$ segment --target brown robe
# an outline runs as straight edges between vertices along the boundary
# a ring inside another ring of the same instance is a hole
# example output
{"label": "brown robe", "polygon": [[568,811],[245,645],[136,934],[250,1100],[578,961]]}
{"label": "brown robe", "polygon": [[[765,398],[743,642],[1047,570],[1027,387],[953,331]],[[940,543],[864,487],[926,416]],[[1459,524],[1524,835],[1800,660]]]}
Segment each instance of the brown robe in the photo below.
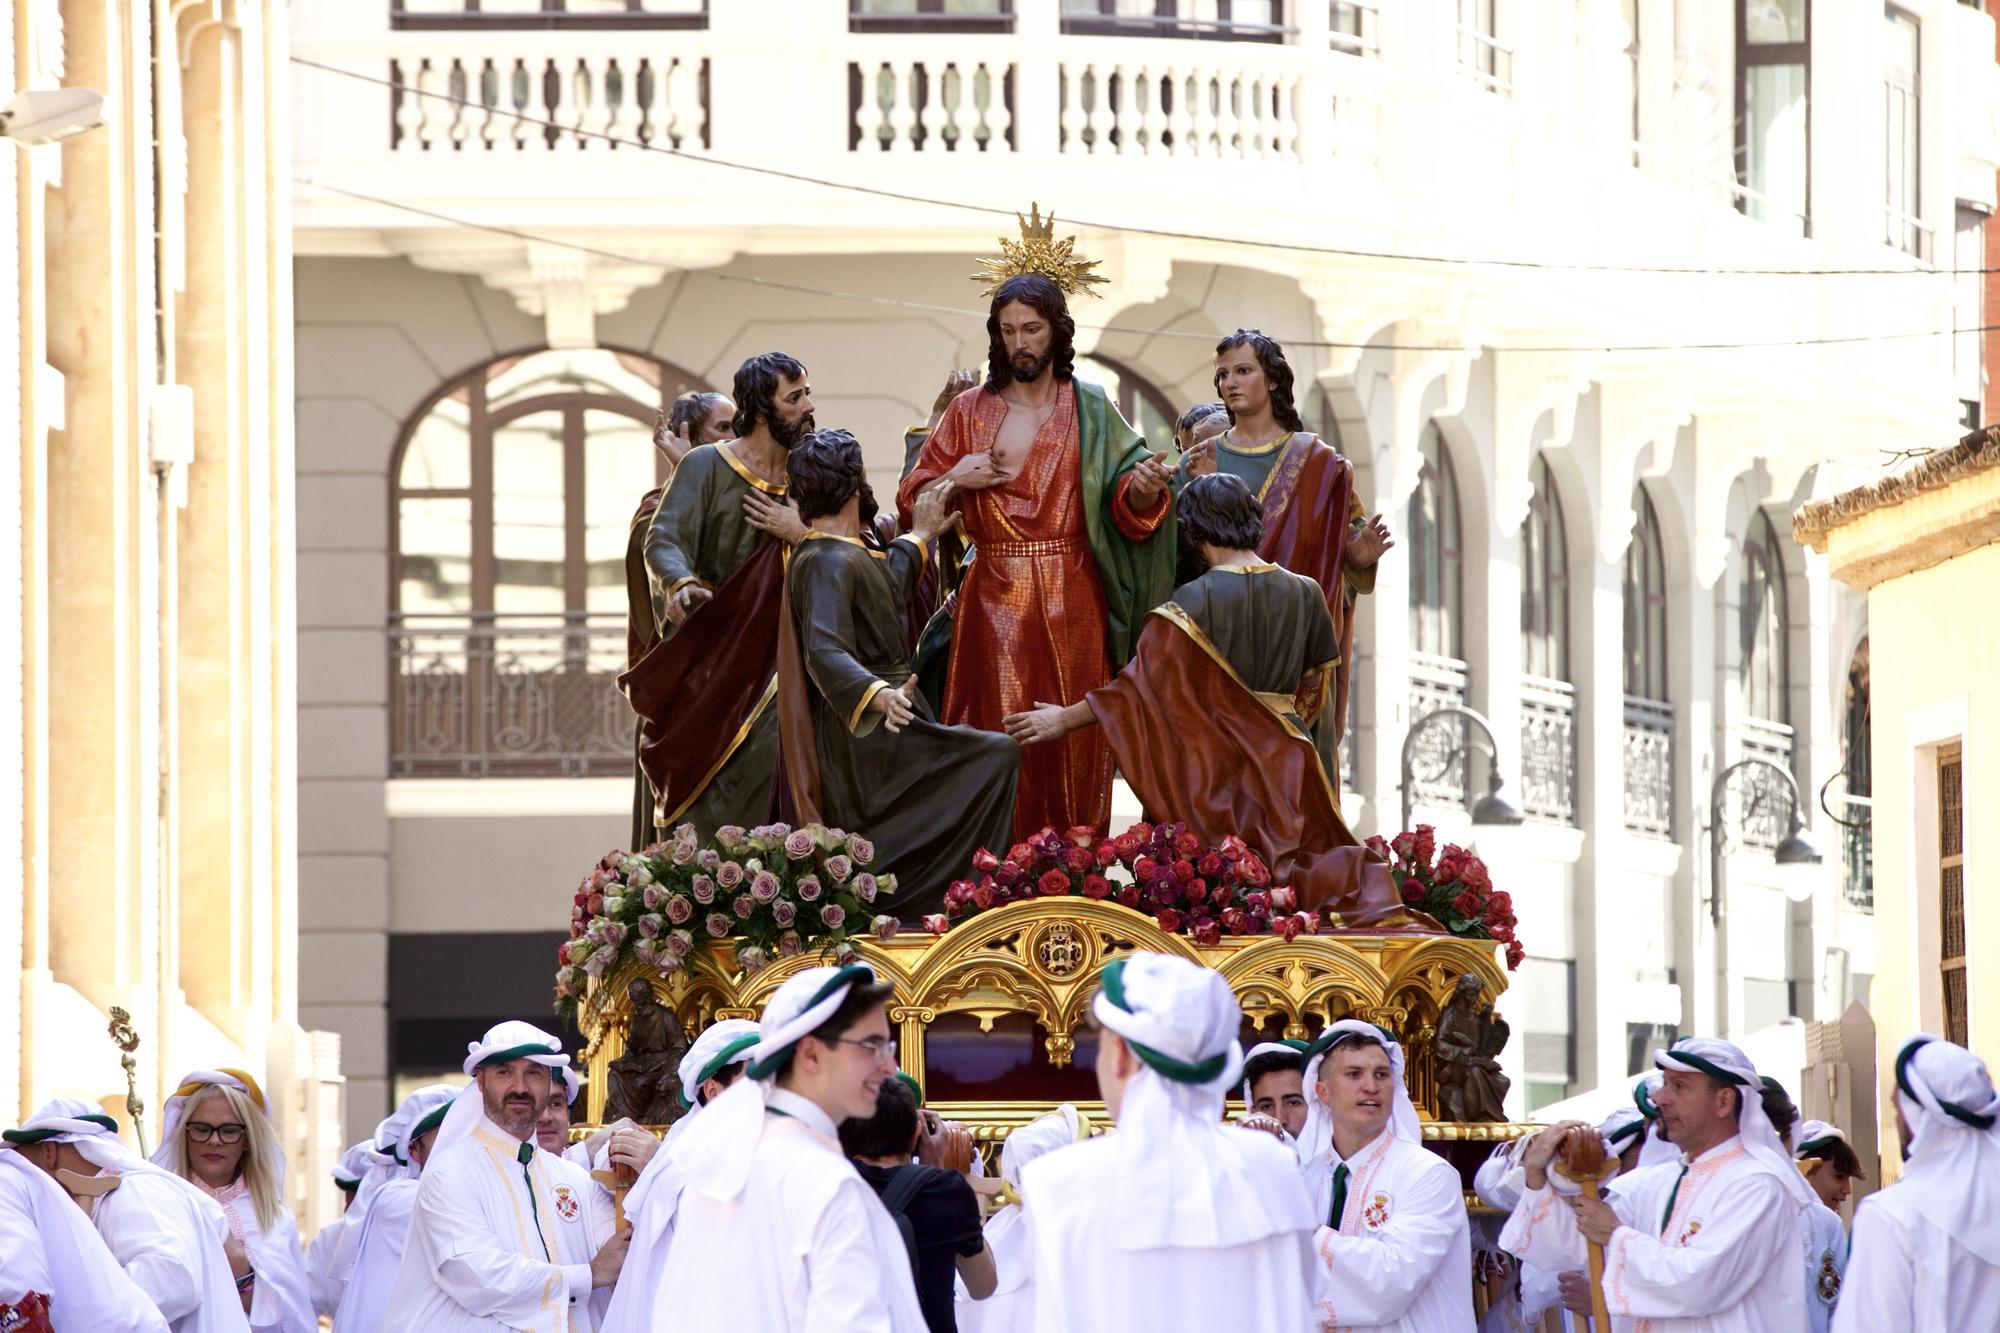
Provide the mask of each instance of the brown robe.
{"label": "brown robe", "polygon": [[795,819],[825,823],[867,836],[878,847],[872,873],[896,875],[899,891],[874,906],[910,920],[941,908],[944,890],[965,873],[979,848],[1006,846],[1012,821],[1021,751],[1007,735],[936,723],[934,712],[920,694],[911,701],[916,718],[892,734],[869,705],[882,690],[901,687],[910,675],[905,615],[928,560],[924,547],[912,538],[898,538],[879,551],[853,539],[814,532],[795,547],[786,580],[789,635],[778,660],[784,771]]}
{"label": "brown robe", "polygon": [[1306,723],[1328,696],[1327,679],[1338,657],[1333,626],[1318,584],[1274,565],[1214,569],[1180,588],[1148,617],[1133,661],[1110,683],[1086,696],[1123,773],[1151,818],[1182,821],[1207,844],[1235,833],[1265,861],[1276,884],[1294,887],[1302,909],[1336,913],[1341,928],[1437,932],[1438,924],[1405,908],[1383,862],[1361,845],[1345,824]]}
{"label": "brown robe", "polygon": [[715,595],[676,629],[662,625],[660,640],[618,679],[641,722],[640,761],[656,794],[655,827],[691,822],[705,838],[727,823],[751,827],[770,819],[777,752],[777,723],[772,708],[784,559],[783,544],[750,525],[743,512],[743,500],[751,488],[782,498],[785,489],[757,478],[723,445],[703,445],[687,453],[664,492],[644,539],[644,557],[656,606],[689,582],[713,589]]}

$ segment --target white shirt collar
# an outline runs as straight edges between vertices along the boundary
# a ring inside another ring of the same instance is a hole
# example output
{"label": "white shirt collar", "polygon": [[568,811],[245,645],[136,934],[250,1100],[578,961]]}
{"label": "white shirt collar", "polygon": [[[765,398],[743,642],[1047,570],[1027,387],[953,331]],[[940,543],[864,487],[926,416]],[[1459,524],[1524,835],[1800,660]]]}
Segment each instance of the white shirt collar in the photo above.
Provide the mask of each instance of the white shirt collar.
{"label": "white shirt collar", "polygon": [[1336,1143],[1328,1148],[1328,1161],[1330,1165],[1337,1166],[1343,1163],[1353,1163],[1367,1157],[1383,1145],[1384,1141],[1392,1136],[1391,1125],[1386,1122],[1382,1130],[1351,1158],[1341,1158]]}
{"label": "white shirt collar", "polygon": [[1698,1157],[1689,1159],[1684,1152],[1681,1157],[1685,1165],[1690,1166],[1709,1160],[1726,1151],[1740,1145],[1742,1135],[1737,1135],[1729,1138],[1707,1150]]}
{"label": "white shirt collar", "polygon": [[767,1109],[781,1113],[799,1121],[811,1130],[837,1143],[838,1133],[836,1124],[824,1109],[807,1097],[774,1085],[765,1092],[765,1104]]}

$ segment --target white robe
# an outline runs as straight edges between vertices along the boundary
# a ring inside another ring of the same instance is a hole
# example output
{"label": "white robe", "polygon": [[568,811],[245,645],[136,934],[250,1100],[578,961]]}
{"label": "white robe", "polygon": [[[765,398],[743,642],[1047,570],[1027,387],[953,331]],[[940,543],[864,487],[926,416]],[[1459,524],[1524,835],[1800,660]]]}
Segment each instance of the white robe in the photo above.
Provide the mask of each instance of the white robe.
{"label": "white robe", "polygon": [[[1385,1130],[1350,1160],[1345,1207],[1337,1227],[1321,1225],[1313,1237],[1318,1263],[1314,1305],[1326,1330],[1382,1329],[1413,1333],[1471,1333],[1476,1326],[1472,1310],[1470,1228],[1459,1174],[1442,1158]],[[1316,1218],[1330,1217],[1338,1155],[1333,1149],[1301,1167]]]}
{"label": "white robe", "polygon": [[[1877,1333],[1881,1330],[1948,1330],[1952,1333],[2000,1333],[2000,1266],[1989,1264],[1967,1250],[1954,1236],[1941,1232],[1912,1206],[1911,1183],[1904,1181],[1864,1197],[1856,1210],[1850,1259],[1832,1325],[1833,1333]],[[2000,1229],[2000,1204],[1989,1212],[1990,1225]]]}
{"label": "white robe", "polygon": [[361,1229],[356,1246],[354,1267],[333,1320],[333,1333],[376,1333],[382,1322],[387,1303],[399,1275],[419,1183],[415,1178],[387,1182],[376,1196]]}
{"label": "white robe", "polygon": [[[1277,1333],[1312,1329],[1313,1261],[1309,1230],[1282,1231],[1248,1243],[1214,1249],[1123,1250],[1111,1242],[1120,1183],[1114,1135],[1087,1140],[1040,1156],[1022,1168],[1024,1214],[1033,1254],[1035,1318],[1020,1326],[1038,1333],[1153,1333],[1158,1330],[1238,1329]],[[1237,1152],[1258,1192],[1273,1195],[1299,1189],[1294,1157],[1268,1136],[1252,1135],[1216,1123],[1212,1132],[1244,1139]],[[1158,1169],[1171,1175],[1172,1163],[1161,1161]]]}
{"label": "white robe", "polygon": [[404,1256],[380,1328],[383,1333],[474,1333],[479,1330],[518,1329],[533,1333],[591,1333],[603,1303],[594,1306],[590,1262],[613,1232],[613,1218],[607,1200],[575,1165],[537,1148],[530,1161],[531,1188],[515,1155],[521,1144],[482,1116],[465,1139],[431,1155],[418,1183]]}
{"label": "white robe", "polygon": [[175,1333],[244,1333],[249,1328],[224,1248],[229,1226],[222,1209],[191,1183],[151,1165],[119,1172],[120,1186],[97,1201],[91,1218],[107,1247],[136,1284],[153,1300]]}
{"label": "white robe", "polygon": [[1800,1214],[1805,1263],[1806,1301],[1810,1333],[1829,1333],[1836,1304],[1844,1278],[1848,1254],[1846,1231],[1840,1215],[1822,1203],[1816,1202]]}
{"label": "white robe", "polygon": [[55,1333],[166,1333],[167,1325],[151,1300],[126,1275],[77,1205],[48,1175],[13,1151],[0,1150],[0,1327],[8,1321],[6,1307],[17,1305],[32,1293],[49,1300],[48,1319]]}
{"label": "white robe", "polygon": [[314,1313],[331,1317],[337,1309],[345,1286],[333,1269],[342,1235],[347,1225],[347,1213],[343,1215],[320,1229],[307,1244],[304,1261],[309,1294]]}
{"label": "white robe", "polygon": [[223,1210],[231,1232],[243,1245],[256,1276],[248,1319],[251,1329],[273,1333],[317,1333],[317,1315],[313,1308],[296,1224],[290,1209],[281,1202],[268,1230],[260,1227],[253,1202],[245,1190],[226,1197],[205,1190]]}
{"label": "white robe", "polygon": [[972,1300],[961,1278],[955,1281],[955,1318],[959,1333],[1034,1333],[1035,1296],[1033,1258],[1024,1211],[1019,1204],[1005,1205],[986,1221],[982,1234],[995,1264],[996,1288],[985,1300]]}
{"label": "white robe", "polygon": [[[1665,1164],[1632,1172],[1614,1182],[1606,1199],[1622,1223],[1605,1247],[1605,1298],[1616,1327],[1640,1329],[1645,1333],[1786,1333],[1806,1327],[1803,1285],[1799,1279],[1800,1234],[1797,1208],[1783,1183],[1734,1136],[1690,1163],[1684,1177],[1680,1165]],[[1502,1245],[1526,1261],[1557,1272],[1587,1268],[1587,1249],[1573,1212],[1552,1185],[1525,1191],[1502,1234]],[[1673,1210],[1662,1226],[1670,1198]]]}
{"label": "white robe", "polygon": [[[679,1190],[670,1246],[652,1297],[638,1308],[651,1311],[656,1327],[689,1333],[926,1333],[901,1233],[876,1194],[840,1151],[835,1124],[814,1102],[776,1087],[761,1090],[766,1110],[742,1191],[727,1203],[692,1189]],[[697,1135],[680,1141],[673,1152],[696,1142]]]}

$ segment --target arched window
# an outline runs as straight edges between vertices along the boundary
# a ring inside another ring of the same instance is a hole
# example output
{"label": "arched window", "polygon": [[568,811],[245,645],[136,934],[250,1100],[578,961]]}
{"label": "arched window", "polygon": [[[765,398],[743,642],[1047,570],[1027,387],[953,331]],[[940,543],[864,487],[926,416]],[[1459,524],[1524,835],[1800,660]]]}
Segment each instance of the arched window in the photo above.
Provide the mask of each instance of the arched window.
{"label": "arched window", "polygon": [[1078,355],[1075,368],[1085,378],[1101,385],[1126,419],[1156,451],[1173,451],[1173,425],[1180,412],[1160,390],[1133,370],[1100,355]]}
{"label": "arched window", "polygon": [[1643,486],[1638,486],[1633,493],[1634,529],[1624,562],[1624,692],[1628,697],[1663,702],[1668,701],[1666,625],[1668,620],[1665,563],[1658,515]]}
{"label": "arched window", "polygon": [[1660,838],[1672,837],[1674,708],[1669,701],[1667,673],[1667,585],[1661,530],[1657,513],[1643,485],[1633,490],[1634,530],[1625,556],[1623,585],[1624,811],[1627,831]]}
{"label": "arched window", "polygon": [[1426,424],[1420,443],[1421,462],[1417,486],[1409,502],[1407,527],[1411,552],[1409,603],[1411,647],[1417,652],[1455,660],[1462,655],[1462,596],[1463,564],[1459,496],[1455,475],[1436,422]]}
{"label": "arched window", "polygon": [[1743,554],[1741,586],[1739,590],[1740,624],[1739,636],[1743,710],[1749,717],[1789,726],[1788,607],[1783,558],[1776,529],[1768,515],[1760,508],[1753,516]]}
{"label": "arched window", "polygon": [[1570,668],[1569,591],[1566,530],[1559,495],[1546,461],[1538,455],[1533,468],[1533,486],[1522,536],[1523,599],[1521,613],[1523,668],[1528,675],[1567,682]]}
{"label": "arched window", "polygon": [[398,661],[390,770],[396,775],[573,774],[630,771],[630,716],[614,680],[624,663],[626,596],[624,557],[636,504],[663,476],[651,440],[655,414],[697,383],[687,373],[647,357],[606,348],[519,353],[490,362],[447,386],[409,427],[393,468],[391,628]]}

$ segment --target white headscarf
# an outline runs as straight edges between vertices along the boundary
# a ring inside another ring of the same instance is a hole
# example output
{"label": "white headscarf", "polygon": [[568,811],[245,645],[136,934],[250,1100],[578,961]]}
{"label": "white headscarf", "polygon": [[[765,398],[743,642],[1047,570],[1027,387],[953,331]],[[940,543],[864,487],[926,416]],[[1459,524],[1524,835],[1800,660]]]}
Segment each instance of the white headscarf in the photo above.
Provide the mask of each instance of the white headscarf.
{"label": "white headscarf", "polygon": [[1901,1182],[1893,1188],[1906,1190],[1915,1209],[1930,1223],[1989,1265],[2000,1265],[2000,1233],[1993,1196],[1994,1182],[2000,1178],[2000,1097],[1984,1062],[1963,1047],[1922,1034],[1905,1043],[1896,1061],[1897,1103],[1911,1135]]}
{"label": "white headscarf", "polygon": [[[260,1087],[248,1072],[238,1069],[204,1070],[192,1070],[184,1076],[176,1090],[164,1103],[161,1116],[160,1146],[151,1159],[162,1165],[168,1164],[162,1155],[168,1152],[167,1146],[178,1132],[188,1106],[212,1086],[226,1087],[245,1094],[254,1106],[270,1120],[270,1107]],[[282,1182],[283,1159],[281,1155],[277,1165]]]}
{"label": "white headscarf", "polygon": [[1795,1146],[1793,1151],[1795,1159],[1804,1160],[1809,1151],[1823,1147],[1831,1140],[1846,1140],[1842,1130],[1828,1122],[1815,1119],[1806,1119],[1799,1124],[1794,1133]]}
{"label": "white headscarf", "polygon": [[[442,1121],[460,1092],[460,1088],[446,1084],[433,1084],[421,1088],[407,1096],[399,1109],[401,1124],[396,1145],[398,1157],[402,1160],[404,1173],[409,1178],[418,1178],[422,1169],[412,1155],[411,1145],[427,1131],[442,1128]],[[438,1144],[433,1140],[433,1151]]]}
{"label": "white headscarf", "polygon": [[1396,1137],[1417,1146],[1422,1146],[1422,1126],[1407,1089],[1405,1053],[1399,1042],[1375,1024],[1352,1018],[1329,1024],[1309,1048],[1304,1073],[1304,1084],[1308,1105],[1308,1116],[1299,1138],[1298,1149],[1302,1166],[1310,1165],[1332,1151],[1334,1135],[1331,1110],[1317,1095],[1316,1086],[1325,1055],[1339,1038],[1345,1035],[1358,1035],[1383,1047],[1388,1056],[1394,1085],[1390,1130]]}
{"label": "white headscarf", "polygon": [[371,1140],[364,1140],[348,1147],[331,1172],[336,1185],[345,1190],[352,1186],[357,1193],[376,1157]]}
{"label": "white headscarf", "polygon": [[567,1106],[573,1106],[581,1094],[586,1080],[581,1071],[563,1066],[551,1067],[551,1079],[555,1084],[563,1089]]}
{"label": "white headscarf", "polygon": [[1647,1121],[1642,1112],[1635,1106],[1616,1108],[1597,1128],[1604,1141],[1606,1154],[1610,1157],[1619,1157],[1631,1147],[1634,1137],[1645,1132]]}
{"label": "white headscarf", "polygon": [[508,1020],[492,1027],[479,1042],[469,1043],[462,1068],[471,1080],[458,1091],[434,1139],[431,1155],[435,1157],[469,1136],[484,1115],[483,1095],[475,1071],[483,1065],[525,1058],[553,1069],[568,1067],[569,1057],[563,1053],[560,1039],[521,1020]]}
{"label": "white headscarf", "polygon": [[[168,1327],[151,1300],[130,1280],[89,1219],[52,1177],[14,1152],[0,1151],[0,1175],[15,1172],[26,1206],[28,1221],[68,1327],[114,1333],[167,1333]],[[0,1217],[0,1242],[15,1242],[5,1219]]]}
{"label": "white headscarf", "polygon": [[1735,1045],[1713,1038],[1685,1037],[1676,1040],[1667,1050],[1655,1052],[1654,1059],[1659,1069],[1704,1074],[1736,1088],[1740,1100],[1739,1130],[1745,1151],[1777,1176],[1796,1209],[1818,1204],[1818,1196],[1798,1169],[1763,1109],[1761,1078],[1748,1057]]}
{"label": "white headscarf", "polygon": [[[1309,1043],[1289,1040],[1256,1043],[1244,1056],[1246,1066],[1261,1055],[1270,1054],[1285,1054],[1301,1059],[1302,1065]],[[1242,1097],[1248,1109],[1253,1103],[1253,1093],[1247,1072],[1242,1084]]]}
{"label": "white headscarf", "polygon": [[[677,1067],[681,1086],[678,1096],[681,1105],[687,1108],[669,1129],[664,1142],[675,1143],[707,1108],[697,1099],[702,1083],[730,1065],[748,1063],[761,1039],[761,1029],[755,1021],[744,1019],[725,1019],[713,1023],[697,1037]],[[627,1208],[630,1213],[632,1195],[627,1195]]]}
{"label": "white headscarf", "polygon": [[789,1063],[798,1043],[830,1020],[855,986],[874,985],[874,973],[865,964],[807,968],[787,980],[771,997],[761,1018],[759,1042],[747,1051],[748,1073],[707,1106],[697,1123],[677,1139],[675,1150],[655,1157],[671,1157],[683,1171],[686,1189],[725,1202],[735,1199],[747,1184],[755,1147],[764,1130],[766,1088]]}
{"label": "white headscarf", "polygon": [[1105,1240],[1123,1251],[1229,1248],[1295,1228],[1282,1199],[1271,1199],[1254,1187],[1243,1161],[1261,1148],[1254,1135],[1218,1133],[1225,1095],[1239,1081],[1244,1057],[1237,1037],[1243,1015],[1232,989],[1219,973],[1178,957],[1139,951],[1105,965],[1091,1011],[1101,1026],[1121,1037],[1141,1063],[1124,1088],[1115,1133],[1105,1150],[1118,1156],[1120,1189],[1112,1205],[1119,1218]]}
{"label": "white headscarf", "polygon": [[1081,1141],[1088,1132],[1084,1121],[1074,1106],[1065,1102],[1054,1111],[1011,1130],[1001,1149],[1001,1174],[1006,1187],[1007,1201],[987,1220],[982,1234],[995,1260],[997,1275],[996,1295],[1018,1290],[1030,1276],[1032,1256],[1025,1227],[1026,1217],[1019,1200],[1021,1170],[1030,1162],[1051,1151]]}
{"label": "white headscarf", "polygon": [[45,1141],[71,1145],[94,1166],[121,1174],[151,1172],[175,1180],[191,1191],[198,1188],[175,1173],[143,1158],[119,1136],[115,1121],[90,1102],[72,1098],[57,1098],[44,1105],[17,1130],[4,1133],[5,1142],[16,1147]]}

